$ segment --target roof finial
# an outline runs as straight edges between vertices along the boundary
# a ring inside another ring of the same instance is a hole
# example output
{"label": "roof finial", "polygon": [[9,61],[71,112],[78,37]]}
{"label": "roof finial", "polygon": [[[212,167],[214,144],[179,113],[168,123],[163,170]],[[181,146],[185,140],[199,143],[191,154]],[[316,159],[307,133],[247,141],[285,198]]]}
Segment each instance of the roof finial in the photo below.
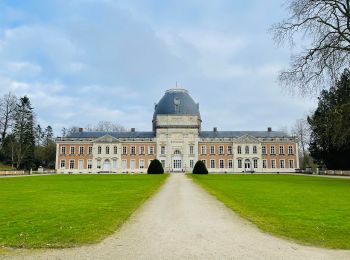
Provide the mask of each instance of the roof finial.
{"label": "roof finial", "polygon": [[178,82],[176,80],[176,89],[178,86]]}

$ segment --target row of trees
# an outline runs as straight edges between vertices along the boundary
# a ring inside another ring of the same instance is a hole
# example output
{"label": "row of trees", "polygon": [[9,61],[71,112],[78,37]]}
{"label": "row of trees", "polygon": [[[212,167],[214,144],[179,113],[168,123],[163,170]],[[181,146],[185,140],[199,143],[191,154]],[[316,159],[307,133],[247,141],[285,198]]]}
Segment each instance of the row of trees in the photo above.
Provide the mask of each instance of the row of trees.
{"label": "row of trees", "polygon": [[39,124],[35,124],[36,120],[31,103],[28,97],[26,96],[20,98],[10,93],[3,96],[0,100],[0,129],[1,133],[0,148],[0,159],[3,164],[11,164],[13,168],[24,169],[36,168],[39,166],[53,168],[55,163],[55,144],[53,140],[53,130],[50,125],[43,129]]}

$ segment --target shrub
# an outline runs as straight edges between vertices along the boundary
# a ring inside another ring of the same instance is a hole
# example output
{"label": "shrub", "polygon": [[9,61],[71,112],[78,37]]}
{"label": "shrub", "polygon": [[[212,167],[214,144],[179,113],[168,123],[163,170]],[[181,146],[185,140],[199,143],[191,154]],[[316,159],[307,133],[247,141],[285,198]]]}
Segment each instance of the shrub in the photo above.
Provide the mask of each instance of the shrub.
{"label": "shrub", "polygon": [[147,170],[147,173],[150,174],[163,174],[164,172],[163,166],[162,165],[158,159],[153,159],[155,160],[152,160]]}
{"label": "shrub", "polygon": [[198,160],[195,165],[193,169],[193,172],[191,173],[196,174],[208,174],[208,171],[205,165],[202,161]]}

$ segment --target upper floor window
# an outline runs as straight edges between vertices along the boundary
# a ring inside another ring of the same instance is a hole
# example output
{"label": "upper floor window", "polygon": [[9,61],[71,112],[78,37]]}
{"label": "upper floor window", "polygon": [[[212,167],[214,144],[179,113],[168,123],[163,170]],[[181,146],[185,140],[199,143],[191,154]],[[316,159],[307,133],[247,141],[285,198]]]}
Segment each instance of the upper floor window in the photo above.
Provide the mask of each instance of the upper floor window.
{"label": "upper floor window", "polygon": [[245,146],[245,154],[249,154],[249,146]]}
{"label": "upper floor window", "polygon": [[82,155],[84,154],[84,148],[85,147],[81,146],[79,148],[79,154]]}
{"label": "upper floor window", "polygon": [[274,155],[275,153],[275,146],[272,145],[270,148],[270,154]]}
{"label": "upper floor window", "polygon": [[66,154],[66,148],[67,147],[63,146],[61,148],[61,154]]}
{"label": "upper floor window", "polygon": [[100,146],[98,146],[98,154],[101,154],[102,152],[102,147]]}
{"label": "upper floor window", "polygon": [[128,147],[124,146],[122,148],[122,154],[125,155],[127,154],[127,148]]}
{"label": "upper floor window", "polygon": [[114,153],[115,154],[117,154],[118,148],[119,147],[115,146],[113,147]]}
{"label": "upper floor window", "polygon": [[145,147],[144,146],[140,146],[139,150],[139,154],[144,155],[145,153]]}
{"label": "upper floor window", "polygon": [[70,154],[75,154],[75,148],[76,147],[72,146],[70,148]]}
{"label": "upper floor window", "polygon": [[257,154],[257,146],[253,146],[253,154]]}
{"label": "upper floor window", "polygon": [[192,145],[190,145],[189,150],[191,151],[189,151],[191,155],[194,154],[194,146]]}
{"label": "upper floor window", "polygon": [[224,146],[219,146],[219,154],[222,154],[220,155],[224,154]]}
{"label": "upper floor window", "polygon": [[180,150],[175,150],[174,153],[176,155],[180,155],[181,154]]}
{"label": "upper floor window", "polygon": [[161,146],[161,154],[164,155],[165,153],[165,146]]}
{"label": "upper floor window", "polygon": [[267,154],[266,147],[267,146],[262,146],[262,154],[265,155]]}
{"label": "upper floor window", "polygon": [[89,146],[88,149],[89,156],[90,155],[92,154],[92,146]]}
{"label": "upper floor window", "polygon": [[110,147],[108,146],[107,145],[105,151],[106,149],[106,154],[109,154],[110,152]]}
{"label": "upper floor window", "polygon": [[149,146],[149,148],[147,149],[149,149],[148,153],[150,154],[148,155],[153,155],[154,151],[154,147],[153,146]]}
{"label": "upper floor window", "polygon": [[241,146],[238,146],[237,149],[237,153],[240,154],[242,153],[242,149]]}
{"label": "upper floor window", "polygon": [[210,154],[215,154],[215,146],[211,145],[213,146],[210,146]]}
{"label": "upper floor window", "polygon": [[230,144],[227,148],[228,155],[229,153],[231,156],[232,152],[232,147]]}
{"label": "upper floor window", "polygon": [[131,155],[135,155],[136,153],[136,151],[135,146],[131,146],[131,153],[130,151]]}
{"label": "upper floor window", "polygon": [[206,147],[207,146],[203,145],[201,147],[201,154],[206,154]]}
{"label": "upper floor window", "polygon": [[293,146],[289,145],[291,146],[288,146],[288,154],[290,155],[294,153],[293,150]]}
{"label": "upper floor window", "polygon": [[279,146],[279,154],[283,155],[284,153],[284,146]]}

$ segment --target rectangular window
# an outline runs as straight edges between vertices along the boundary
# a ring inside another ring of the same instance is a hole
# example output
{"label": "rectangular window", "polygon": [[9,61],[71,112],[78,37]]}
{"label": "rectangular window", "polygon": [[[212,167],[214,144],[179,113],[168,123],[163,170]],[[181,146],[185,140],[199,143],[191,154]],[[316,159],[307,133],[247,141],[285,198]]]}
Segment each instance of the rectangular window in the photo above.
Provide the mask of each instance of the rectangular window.
{"label": "rectangular window", "polygon": [[75,153],[75,148],[76,147],[72,146],[70,148],[70,154],[74,155]]}
{"label": "rectangular window", "polygon": [[285,160],[280,160],[280,168],[285,168]]}
{"label": "rectangular window", "polygon": [[135,170],[135,160],[134,159],[130,161],[130,170],[133,171]]}
{"label": "rectangular window", "polygon": [[153,146],[149,146],[149,155],[153,155],[154,153],[154,147]]}
{"label": "rectangular window", "polygon": [[190,168],[193,168],[194,166],[194,160],[191,159],[190,162]]}
{"label": "rectangular window", "polygon": [[118,150],[118,147],[116,146],[113,147],[114,154],[117,154]]}
{"label": "rectangular window", "polygon": [[101,154],[102,152],[102,147],[100,146],[98,146],[98,154]]}
{"label": "rectangular window", "polygon": [[249,147],[250,146],[245,146],[245,154],[249,154],[249,149],[250,151]]}
{"label": "rectangular window", "polygon": [[117,159],[113,159],[112,162],[112,169],[116,169],[117,167]]}
{"label": "rectangular window", "polygon": [[215,161],[216,160],[212,159],[210,161],[210,168],[215,168]]}
{"label": "rectangular window", "polygon": [[206,164],[206,160],[204,159],[205,160],[201,160],[206,167],[207,165]]}
{"label": "rectangular window", "polygon": [[64,154],[65,156],[66,152],[66,148],[67,147],[63,146],[61,148],[61,154]]}
{"label": "rectangular window", "polygon": [[229,159],[231,160],[228,160],[228,168],[232,169],[233,167],[233,160]]}
{"label": "rectangular window", "polygon": [[288,154],[291,155],[294,153],[293,150],[293,146],[289,145],[291,146],[288,146]]}
{"label": "rectangular window", "polygon": [[165,146],[161,146],[161,155],[165,155]]}
{"label": "rectangular window", "polygon": [[289,168],[294,168],[294,160],[289,160]]}
{"label": "rectangular window", "polygon": [[83,160],[79,160],[78,163],[78,169],[81,170],[83,169]]}
{"label": "rectangular window", "polygon": [[190,149],[190,154],[193,155],[194,153],[194,146],[192,145],[188,148],[190,148],[189,151]]}
{"label": "rectangular window", "polygon": [[61,160],[60,163],[60,167],[61,169],[65,169],[65,165],[66,161],[65,160]]}
{"label": "rectangular window", "polygon": [[88,169],[92,169],[92,161],[90,158],[88,161],[87,167]]}
{"label": "rectangular window", "polygon": [[136,150],[135,146],[131,146],[131,155],[135,155],[136,154]]}
{"label": "rectangular window", "polygon": [[271,160],[271,168],[276,168],[276,160]]}
{"label": "rectangular window", "polygon": [[88,149],[89,156],[90,155],[92,154],[92,146],[89,146]]}
{"label": "rectangular window", "polygon": [[283,155],[284,153],[284,146],[279,146],[279,154]]}
{"label": "rectangular window", "polygon": [[108,146],[106,146],[106,154],[109,154],[110,152],[110,147]]}
{"label": "rectangular window", "polygon": [[164,170],[165,167],[165,160],[161,160],[161,163],[163,167]]}
{"label": "rectangular window", "polygon": [[203,145],[201,147],[201,154],[204,154],[202,155],[206,154],[206,147],[207,146]]}
{"label": "rectangular window", "polygon": [[122,160],[122,172],[125,172],[127,168],[127,160],[123,159],[125,160]]}
{"label": "rectangular window", "polygon": [[224,160],[222,159],[221,158],[219,162],[219,166],[221,169],[225,168],[224,164]]}
{"label": "rectangular window", "polygon": [[239,154],[243,153],[242,152],[241,146],[238,146],[237,149],[237,153]]}
{"label": "rectangular window", "polygon": [[140,155],[144,155],[145,153],[145,147],[144,146],[140,146],[139,149],[139,153]]}
{"label": "rectangular window", "polygon": [[242,168],[242,160],[240,159],[238,159],[238,168]]}
{"label": "rectangular window", "polygon": [[97,169],[101,169],[101,160],[97,160],[96,163]]}
{"label": "rectangular window", "polygon": [[266,146],[262,146],[262,154],[265,155],[267,154],[266,150]]}
{"label": "rectangular window", "polygon": [[145,167],[145,162],[142,158],[139,162],[139,168],[142,169]]}
{"label": "rectangular window", "polygon": [[275,146],[272,145],[270,148],[270,153],[271,155],[275,155]]}
{"label": "rectangular window", "polygon": [[[122,148],[122,154],[125,155],[127,154],[127,148],[128,147],[124,146]],[[126,168],[125,167],[125,169],[126,169]]]}
{"label": "rectangular window", "polygon": [[74,169],[75,160],[74,162],[74,160],[70,160],[69,167],[70,169]]}
{"label": "rectangular window", "polygon": [[210,146],[210,154],[215,154],[215,146]]}
{"label": "rectangular window", "polygon": [[219,154],[222,155],[224,154],[224,146],[219,146]]}
{"label": "rectangular window", "polygon": [[81,146],[79,148],[79,155],[83,155],[84,153],[84,148],[85,147]]}
{"label": "rectangular window", "polygon": [[255,146],[253,146],[253,154],[257,154],[257,147]]}
{"label": "rectangular window", "polygon": [[258,167],[258,161],[259,160],[255,159],[253,161],[253,166],[256,170]]}
{"label": "rectangular window", "polygon": [[230,156],[232,153],[232,146],[230,145],[227,147],[227,151]]}
{"label": "rectangular window", "polygon": [[263,168],[267,168],[267,160],[263,160]]}

